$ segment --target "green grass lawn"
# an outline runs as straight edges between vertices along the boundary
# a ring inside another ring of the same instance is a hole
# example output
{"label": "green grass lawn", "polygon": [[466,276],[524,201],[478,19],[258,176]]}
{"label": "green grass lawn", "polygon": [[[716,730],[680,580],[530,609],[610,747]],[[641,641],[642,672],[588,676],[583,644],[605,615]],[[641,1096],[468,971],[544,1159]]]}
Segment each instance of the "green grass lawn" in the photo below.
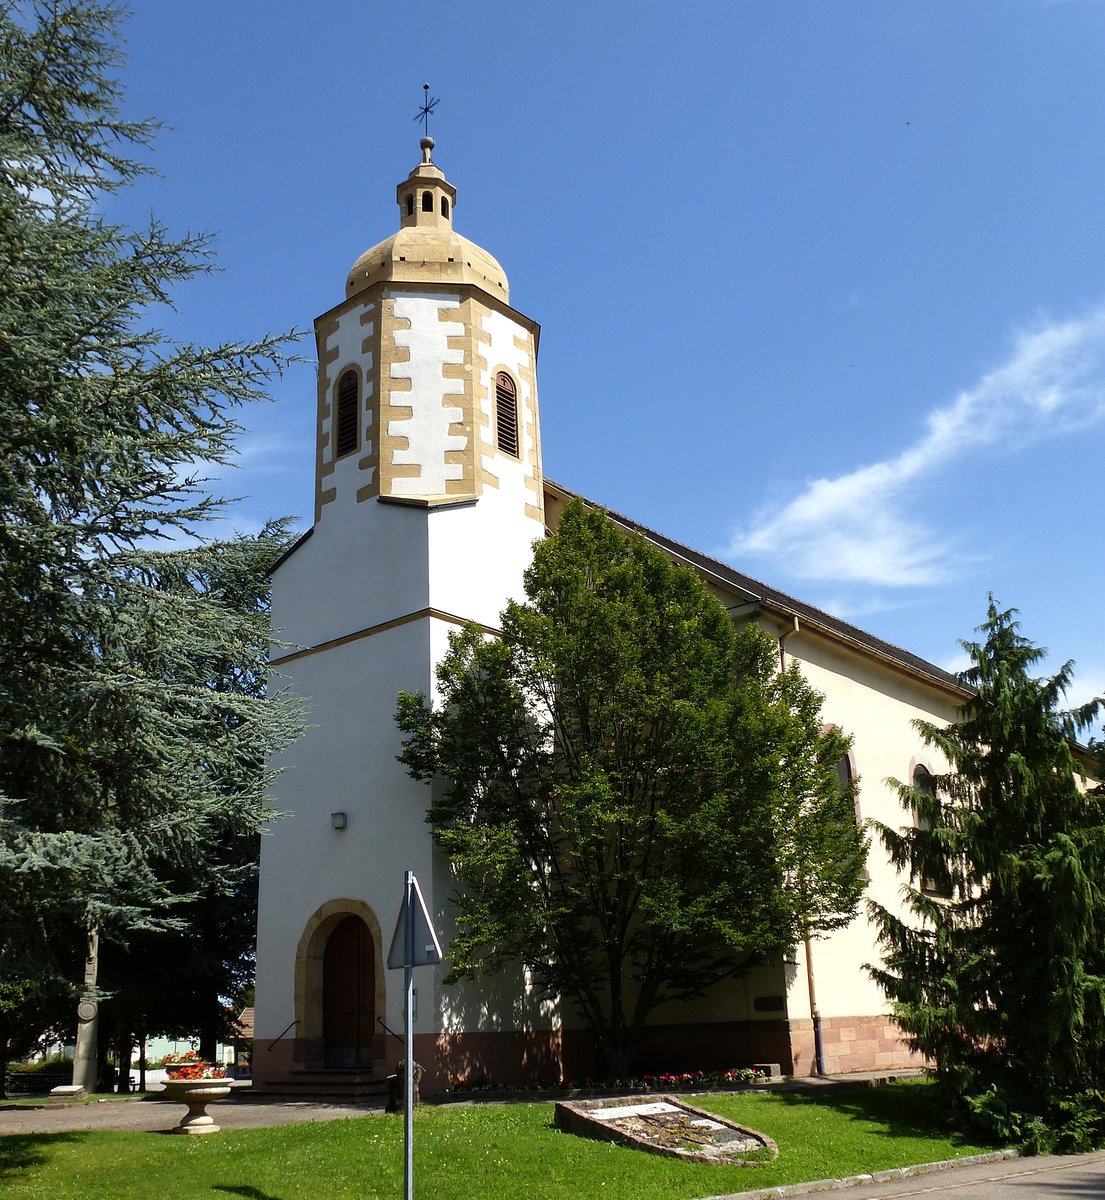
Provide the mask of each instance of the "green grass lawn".
{"label": "green grass lawn", "polygon": [[[415,1193],[433,1200],[466,1200],[485,1195],[494,1200],[577,1200],[582,1196],[626,1200],[682,1200],[957,1157],[993,1148],[968,1142],[941,1130],[925,1084],[903,1082],[874,1089],[833,1088],[809,1092],[714,1094],[691,1102],[768,1134],[778,1142],[781,1157],[768,1167],[741,1168],[682,1162],[563,1134],[552,1128],[552,1104],[423,1107],[417,1114],[415,1128]],[[402,1195],[402,1119],[376,1115],[354,1120],[222,1133],[209,1138],[172,1137],[146,1133],[84,1133],[0,1137],[0,1192],[9,1200],[200,1200],[375,1200]]]}

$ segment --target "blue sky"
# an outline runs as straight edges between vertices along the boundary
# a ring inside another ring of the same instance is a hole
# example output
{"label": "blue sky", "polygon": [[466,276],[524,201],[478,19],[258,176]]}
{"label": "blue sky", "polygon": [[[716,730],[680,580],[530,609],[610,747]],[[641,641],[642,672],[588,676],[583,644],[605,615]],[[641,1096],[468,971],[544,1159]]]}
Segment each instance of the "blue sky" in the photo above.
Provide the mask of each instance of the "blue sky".
{"label": "blue sky", "polygon": [[[416,113],[424,80],[441,102],[432,125],[436,161],[458,189],[456,227],[504,263],[516,307],[542,323],[540,376],[545,468],[553,479],[949,668],[963,665],[956,644],[984,618],[987,593],[1020,610],[1025,634],[1078,666],[1076,700],[1105,689],[1100,533],[1105,435],[1105,2],[1097,0],[732,0],[728,3],[460,3],[304,5],[287,0],[131,0],[127,111],[167,122],[151,159],[160,172],[112,205],[113,215],[138,222],[152,209],[174,228],[216,232],[222,273],[184,288],[165,324],[174,336],[209,341],[309,324],[343,297],[344,273],[361,252],[397,228],[394,188],[419,158]],[[305,364],[274,386],[274,404],[251,413],[241,466],[223,485],[238,496],[230,520],[244,530],[280,513],[310,520],[314,417],[313,368]]]}

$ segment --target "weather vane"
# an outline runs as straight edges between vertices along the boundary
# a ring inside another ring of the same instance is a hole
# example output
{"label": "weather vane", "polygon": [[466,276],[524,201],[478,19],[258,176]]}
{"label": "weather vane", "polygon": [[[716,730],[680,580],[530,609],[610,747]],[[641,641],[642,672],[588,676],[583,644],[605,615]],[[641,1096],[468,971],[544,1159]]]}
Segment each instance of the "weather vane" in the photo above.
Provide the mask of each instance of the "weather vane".
{"label": "weather vane", "polygon": [[424,132],[425,136],[429,136],[428,128],[430,116],[440,101],[439,98],[430,98],[430,87],[429,83],[423,83],[424,97],[423,103],[414,119],[416,121],[422,121],[424,125]]}

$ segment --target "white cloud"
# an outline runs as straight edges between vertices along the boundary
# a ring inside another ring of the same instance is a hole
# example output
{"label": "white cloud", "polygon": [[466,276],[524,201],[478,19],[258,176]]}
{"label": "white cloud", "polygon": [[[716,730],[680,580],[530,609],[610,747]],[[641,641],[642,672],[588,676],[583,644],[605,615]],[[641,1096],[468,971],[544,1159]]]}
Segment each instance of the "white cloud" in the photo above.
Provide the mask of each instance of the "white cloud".
{"label": "white cloud", "polygon": [[942,669],[952,674],[958,674],[972,666],[972,658],[960,647],[950,655],[936,662]]}
{"label": "white cloud", "polygon": [[[235,455],[230,464],[231,468],[247,470],[252,475],[278,475],[295,476],[300,474],[300,460],[303,449],[302,444],[287,432],[263,432],[246,429],[235,443]],[[222,477],[229,478],[233,476],[225,469],[221,469]]]}
{"label": "white cloud", "polygon": [[807,579],[903,586],[941,583],[957,575],[973,557],[966,548],[933,530],[910,512],[913,490],[970,453],[1020,448],[1046,438],[1067,435],[1105,418],[1105,311],[1105,307],[1075,320],[1051,323],[1017,334],[1009,359],[927,417],[921,437],[894,457],[833,478],[814,480],[793,500],[761,510],[748,527],[737,531],[727,553],[785,558],[792,572]]}
{"label": "white cloud", "polygon": [[[1071,688],[1065,699],[1065,705],[1073,708],[1087,703],[1093,699],[1105,696],[1105,664],[1076,661]],[[1098,721],[1099,733],[1104,725]]]}

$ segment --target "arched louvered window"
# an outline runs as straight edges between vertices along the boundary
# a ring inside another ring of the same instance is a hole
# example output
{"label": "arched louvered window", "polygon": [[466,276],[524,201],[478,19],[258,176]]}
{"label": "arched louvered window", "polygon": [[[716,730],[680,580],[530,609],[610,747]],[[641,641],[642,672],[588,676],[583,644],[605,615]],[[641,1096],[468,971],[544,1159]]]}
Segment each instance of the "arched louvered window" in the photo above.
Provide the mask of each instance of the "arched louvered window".
{"label": "arched louvered window", "polygon": [[495,386],[495,415],[496,445],[501,452],[519,458],[517,391],[514,380],[506,372],[501,372],[496,375]]}
{"label": "arched louvered window", "polygon": [[441,196],[441,215],[447,219],[449,215],[449,199],[445,196]]}
{"label": "arched louvered window", "polygon": [[356,371],[350,370],[341,375],[337,388],[335,431],[335,456],[339,457],[353,452],[357,449],[359,429],[358,410],[358,376]]}
{"label": "arched louvered window", "polygon": [[406,211],[408,216],[413,215],[415,210],[415,199],[413,191],[412,193],[408,194],[406,198]]}
{"label": "arched louvered window", "polygon": [[422,211],[432,213],[434,209],[433,198],[432,192],[428,191],[424,191],[422,195]]}

